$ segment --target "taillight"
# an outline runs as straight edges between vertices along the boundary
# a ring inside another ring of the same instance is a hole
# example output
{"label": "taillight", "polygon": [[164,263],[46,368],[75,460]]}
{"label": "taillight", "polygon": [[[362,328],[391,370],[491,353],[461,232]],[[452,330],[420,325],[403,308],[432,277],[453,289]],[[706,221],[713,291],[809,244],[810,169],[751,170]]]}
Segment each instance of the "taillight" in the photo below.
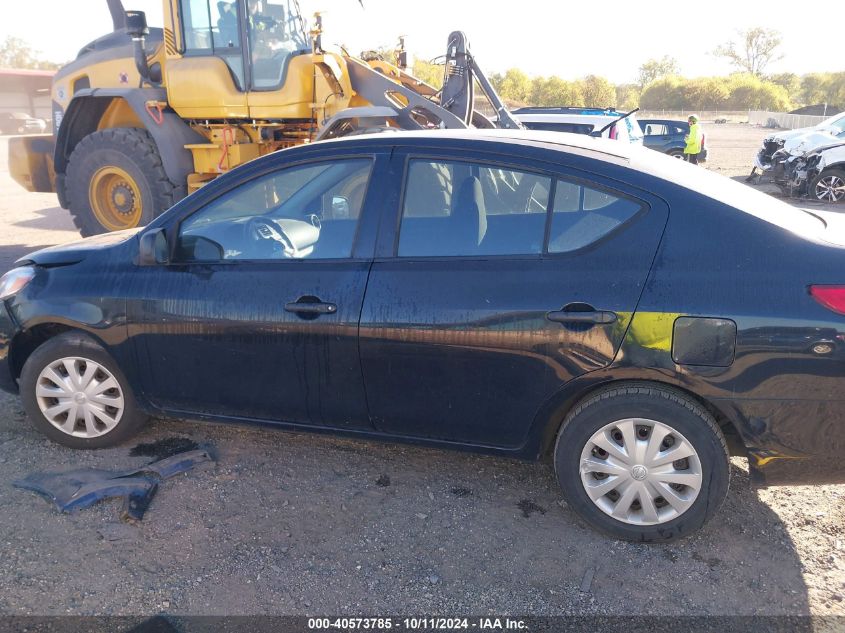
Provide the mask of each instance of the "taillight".
{"label": "taillight", "polygon": [[812,285],[810,288],[810,293],[813,298],[822,305],[831,310],[839,314],[845,315],[845,286],[817,285]]}

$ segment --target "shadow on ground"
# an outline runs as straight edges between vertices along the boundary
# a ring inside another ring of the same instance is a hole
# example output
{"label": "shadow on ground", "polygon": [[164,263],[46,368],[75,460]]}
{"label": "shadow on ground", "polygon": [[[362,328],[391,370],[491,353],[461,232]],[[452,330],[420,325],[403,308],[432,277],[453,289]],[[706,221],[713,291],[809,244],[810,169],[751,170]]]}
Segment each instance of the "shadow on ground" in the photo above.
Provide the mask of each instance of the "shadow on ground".
{"label": "shadow on ground", "polygon": [[0,485],[0,505],[16,511],[0,514],[7,560],[0,569],[0,612],[22,614],[153,614],[459,613],[580,614],[809,614],[808,596],[796,547],[777,514],[752,491],[742,461],[734,465],[732,489],[720,513],[705,530],[677,543],[652,546],[615,541],[587,528],[561,500],[549,466],[465,453],[282,432],[253,427],[155,421],[130,445],[94,452],[71,451],[46,441],[25,424],[16,400],[0,397],[0,478],[9,481],[40,469],[59,470],[89,466],[120,470],[151,460],[129,455],[133,445],[177,438],[216,446],[220,462],[164,483],[141,525],[113,530],[119,508],[110,502],[70,515],[58,515],[45,501],[27,492]]}
{"label": "shadow on ground", "polygon": [[58,230],[77,230],[71,218],[69,211],[58,206],[33,211],[32,214],[39,216],[34,218],[15,222],[14,226],[25,228],[31,228],[49,230],[53,231]]}

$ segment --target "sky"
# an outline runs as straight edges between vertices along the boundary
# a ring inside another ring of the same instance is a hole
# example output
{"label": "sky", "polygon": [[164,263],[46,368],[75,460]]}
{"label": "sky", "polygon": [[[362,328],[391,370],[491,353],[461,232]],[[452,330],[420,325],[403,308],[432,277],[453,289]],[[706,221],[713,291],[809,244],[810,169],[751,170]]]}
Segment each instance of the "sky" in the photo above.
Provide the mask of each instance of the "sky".
{"label": "sky", "polygon": [[[778,8],[777,3],[722,0],[684,3],[656,0],[636,3],[608,0],[601,2],[567,2],[560,0],[520,0],[514,3],[495,0],[363,0],[364,9],[357,0],[299,0],[306,17],[318,9],[324,12],[324,42],[346,45],[350,52],[393,46],[399,35],[406,35],[409,50],[419,58],[430,59],[444,54],[448,33],[461,29],[468,35],[473,56],[487,74],[517,67],[532,76],[556,75],[569,80],[593,73],[617,83],[634,82],[641,62],[668,54],[678,60],[682,74],[692,77],[730,73],[731,66],[709,53],[717,46],[735,37],[737,30],[760,26],[782,32],[784,59],[771,65],[767,71],[804,73],[845,70],[845,53],[842,48],[841,0],[823,0],[810,4]],[[58,62],[72,59],[85,43],[112,30],[106,0],[38,0],[34,4],[15,0],[0,0],[0,41],[11,34],[28,42],[46,58]],[[162,0],[123,0],[127,9],[146,10],[150,27],[162,25]]]}

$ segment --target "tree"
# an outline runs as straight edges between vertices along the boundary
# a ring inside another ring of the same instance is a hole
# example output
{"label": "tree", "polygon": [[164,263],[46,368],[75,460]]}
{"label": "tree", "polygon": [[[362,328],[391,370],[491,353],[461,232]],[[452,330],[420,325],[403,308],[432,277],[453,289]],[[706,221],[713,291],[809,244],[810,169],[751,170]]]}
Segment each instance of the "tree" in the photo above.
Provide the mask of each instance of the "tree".
{"label": "tree", "polygon": [[27,69],[57,69],[60,65],[40,58],[40,52],[35,50],[25,41],[17,37],[9,36],[0,45],[0,67]]}
{"label": "tree", "polygon": [[607,108],[616,106],[616,92],[614,86],[605,78],[593,75],[588,75],[578,82],[583,96],[585,107]]}
{"label": "tree", "polygon": [[427,61],[415,59],[411,71],[414,76],[428,84],[438,89],[442,87],[444,75],[444,69],[442,65],[438,65]]}
{"label": "tree", "polygon": [[656,80],[671,75],[678,75],[680,72],[677,60],[667,55],[659,59],[652,58],[648,60],[641,65],[638,70],[638,85],[642,91],[647,85]]}
{"label": "tree", "polygon": [[515,102],[524,103],[528,102],[532,87],[532,80],[522,71],[515,68],[511,68],[505,73],[496,89],[502,98]]}
{"label": "tree", "polygon": [[533,80],[529,100],[530,105],[545,106],[584,106],[584,100],[578,83],[566,81],[556,76],[552,76],[547,79],[540,77]]}
{"label": "tree", "polygon": [[738,31],[739,43],[732,40],[716,48],[712,53],[716,56],[726,58],[729,62],[742,72],[746,72],[760,77],[764,70],[770,63],[778,60],[783,57],[777,50],[782,42],[781,34],[775,30],[765,29],[761,27],[756,27],[743,31]]}
{"label": "tree", "polygon": [[626,112],[638,107],[640,96],[640,89],[638,85],[634,84],[622,84],[616,86],[616,103],[618,108]]}
{"label": "tree", "polygon": [[686,81],[680,77],[668,76],[657,80],[649,84],[642,93],[640,97],[640,106],[646,110],[680,110],[684,108],[683,91]]}
{"label": "tree", "polygon": [[787,92],[792,100],[798,100],[801,89],[801,82],[799,76],[794,73],[785,72],[767,76],[766,79],[774,84],[782,86]]}
{"label": "tree", "polygon": [[701,78],[687,81],[682,88],[684,103],[684,109],[703,110],[717,110],[723,108],[730,94],[726,82],[723,78]]}

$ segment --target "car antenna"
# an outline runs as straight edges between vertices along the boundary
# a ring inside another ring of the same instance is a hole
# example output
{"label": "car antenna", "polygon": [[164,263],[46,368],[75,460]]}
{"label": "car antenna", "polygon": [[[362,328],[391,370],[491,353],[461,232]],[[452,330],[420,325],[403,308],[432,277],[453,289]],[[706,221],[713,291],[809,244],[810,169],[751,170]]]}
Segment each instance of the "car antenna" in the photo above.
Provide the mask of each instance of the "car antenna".
{"label": "car antenna", "polygon": [[641,109],[638,107],[622,115],[616,119],[612,121],[596,132],[597,131],[592,132],[591,136],[597,137],[601,137],[604,131],[608,129],[615,124],[622,120],[639,111]]}

